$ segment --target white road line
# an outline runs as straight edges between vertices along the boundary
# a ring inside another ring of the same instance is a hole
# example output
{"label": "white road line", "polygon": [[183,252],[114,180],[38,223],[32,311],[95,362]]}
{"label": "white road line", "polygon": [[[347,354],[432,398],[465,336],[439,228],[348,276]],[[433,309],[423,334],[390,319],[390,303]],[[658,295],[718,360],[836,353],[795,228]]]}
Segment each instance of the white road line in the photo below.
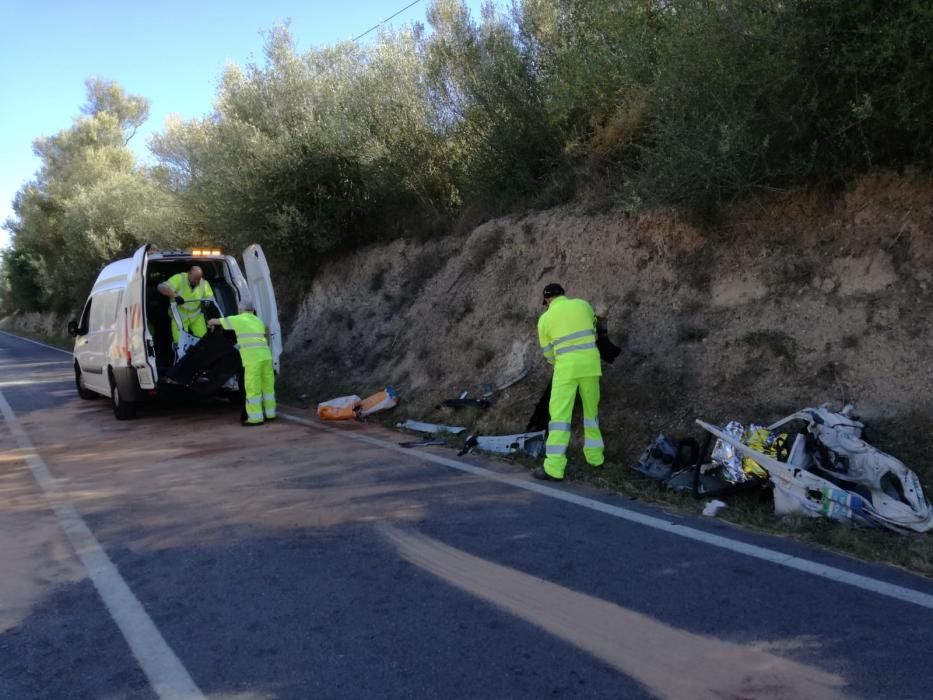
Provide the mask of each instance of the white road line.
{"label": "white road line", "polygon": [[60,348],[28,338],[5,331],[0,330],[0,334],[4,335],[48,349],[63,353],[71,356],[73,352]]}
{"label": "white road line", "polygon": [[806,559],[672,522],[622,507],[609,504],[527,479],[515,478],[460,461],[420,451],[414,451],[377,438],[324,425],[296,416],[279,412],[280,417],[300,424],[339,435],[346,438],[403,454],[413,458],[447,467],[506,484],[510,486],[569,503],[681,537],[806,573],[929,609],[933,609],[933,595]]}
{"label": "white road line", "polygon": [[[25,379],[17,381],[0,382],[0,389],[18,386],[28,386],[49,383],[61,384],[64,380],[58,376],[57,378],[39,379]],[[4,368],[1,364],[0,368]]]}
{"label": "white road line", "polygon": [[77,555],[87,571],[105,605],[119,628],[156,694],[163,700],[205,700],[203,695],[105,552],[73,505],[63,498],[61,489],[45,463],[36,451],[2,392],[0,392],[0,410],[37,482],[44,493]]}

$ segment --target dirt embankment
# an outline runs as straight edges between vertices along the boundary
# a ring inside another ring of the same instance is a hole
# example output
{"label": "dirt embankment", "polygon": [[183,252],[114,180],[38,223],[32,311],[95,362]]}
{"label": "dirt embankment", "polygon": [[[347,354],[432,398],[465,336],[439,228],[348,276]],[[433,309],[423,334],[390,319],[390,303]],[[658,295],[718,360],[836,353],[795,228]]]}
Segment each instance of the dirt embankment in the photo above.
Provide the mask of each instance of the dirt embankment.
{"label": "dirt embankment", "polygon": [[[285,346],[289,383],[312,402],[347,393],[367,393],[389,382],[401,390],[405,414],[438,421],[467,422],[484,431],[522,431],[549,374],[539,354],[535,330],[543,284],[557,280],[572,295],[586,298],[609,319],[610,334],[624,353],[604,375],[601,421],[607,433],[608,457],[618,468],[631,462],[656,432],[688,433],[694,417],[768,420],[803,406],[831,400],[856,402],[864,418],[883,429],[916,426],[933,409],[933,304],[929,294],[933,279],[933,182],[881,174],[863,179],[848,191],[799,193],[772,197],[731,208],[720,227],[702,229],[672,210],[630,216],[620,211],[591,214],[571,206],[489,221],[467,235],[424,241],[399,241],[362,250],[332,264],[314,283],[291,323]],[[478,416],[435,408],[441,400],[505,380],[528,364],[532,375],[502,395],[492,409]]]}
{"label": "dirt embankment", "polygon": [[[694,418],[770,420],[802,406],[827,401],[854,401],[872,429],[871,440],[897,453],[933,487],[933,438],[928,437],[933,404],[933,181],[880,174],[862,180],[846,192],[814,191],[771,197],[732,208],[718,228],[700,228],[672,210],[630,216],[620,210],[592,214],[571,206],[490,221],[465,235],[422,241],[406,240],[370,247],[335,262],[315,280],[296,313],[282,313],[286,336],[283,380],[312,403],[342,394],[375,392],[388,382],[400,390],[403,402],[397,415],[468,425],[489,433],[521,431],[550,376],[535,337],[541,287],[551,281],[561,282],[572,296],[586,297],[609,321],[611,336],[624,350],[614,366],[605,368],[601,414],[612,470],[623,471],[657,432],[688,433]],[[498,396],[491,410],[478,414],[436,408],[441,401],[469,390],[472,396],[517,374],[527,364],[533,370],[525,380]],[[66,342],[66,318],[38,313],[3,318],[4,329],[57,343]]]}

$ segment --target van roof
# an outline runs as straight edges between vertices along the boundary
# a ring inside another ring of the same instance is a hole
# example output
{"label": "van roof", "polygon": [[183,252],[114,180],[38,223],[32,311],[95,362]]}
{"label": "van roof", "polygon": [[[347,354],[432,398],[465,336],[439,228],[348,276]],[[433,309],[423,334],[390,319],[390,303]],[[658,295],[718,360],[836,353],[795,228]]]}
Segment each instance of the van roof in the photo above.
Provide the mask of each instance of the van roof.
{"label": "van roof", "polygon": [[[132,270],[133,258],[125,258],[110,263],[99,273],[91,293],[97,293],[105,290],[124,287],[127,283]],[[194,255],[191,250],[166,250],[155,252],[148,252],[149,261],[160,260],[174,260],[185,259],[194,261],[203,260],[225,260],[225,254]]]}
{"label": "van roof", "polygon": [[215,254],[207,254],[201,253],[195,254],[190,250],[161,250],[159,251],[151,251],[147,254],[150,260],[167,259],[215,260],[223,260],[227,256],[221,253]]}
{"label": "van roof", "polygon": [[132,266],[132,258],[128,258],[115,261],[105,266],[98,276],[91,293],[93,294],[104,290],[125,287],[127,283]]}

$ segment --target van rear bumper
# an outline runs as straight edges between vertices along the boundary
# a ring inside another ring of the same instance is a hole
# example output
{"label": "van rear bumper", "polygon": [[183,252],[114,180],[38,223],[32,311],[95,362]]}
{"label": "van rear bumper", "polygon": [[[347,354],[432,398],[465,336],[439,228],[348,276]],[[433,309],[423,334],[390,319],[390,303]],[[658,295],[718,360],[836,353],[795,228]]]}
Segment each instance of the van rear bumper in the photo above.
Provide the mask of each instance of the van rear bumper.
{"label": "van rear bumper", "polygon": [[140,388],[136,369],[131,367],[113,367],[111,370],[113,378],[117,385],[124,400],[134,402],[138,402],[147,398],[147,393]]}

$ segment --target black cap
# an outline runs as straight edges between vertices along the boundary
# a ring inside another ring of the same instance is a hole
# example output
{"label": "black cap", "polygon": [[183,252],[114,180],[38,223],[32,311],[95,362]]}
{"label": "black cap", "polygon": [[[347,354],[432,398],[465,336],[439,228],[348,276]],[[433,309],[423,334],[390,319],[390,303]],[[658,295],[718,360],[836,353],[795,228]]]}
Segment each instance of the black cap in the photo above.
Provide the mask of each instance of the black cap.
{"label": "black cap", "polygon": [[557,297],[565,295],[565,291],[561,285],[555,283],[551,283],[546,286],[543,291],[544,298],[550,298]]}

